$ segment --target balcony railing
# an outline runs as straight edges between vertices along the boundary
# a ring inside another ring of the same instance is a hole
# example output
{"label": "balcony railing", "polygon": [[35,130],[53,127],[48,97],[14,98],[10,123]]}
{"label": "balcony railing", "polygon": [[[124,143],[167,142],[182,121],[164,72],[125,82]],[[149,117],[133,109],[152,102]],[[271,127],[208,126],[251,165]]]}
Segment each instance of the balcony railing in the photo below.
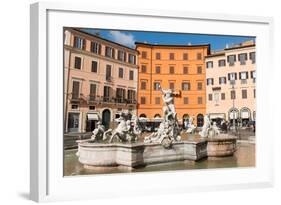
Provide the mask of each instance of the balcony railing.
{"label": "balcony railing", "polygon": [[80,95],[75,93],[71,93],[71,99],[70,97],[71,103],[80,103],[80,102],[82,99],[83,95],[81,93]]}
{"label": "balcony railing", "polygon": [[91,104],[100,104],[104,103],[109,104],[137,104],[137,101],[134,99],[119,98],[107,96],[89,95],[86,98],[83,94],[77,95],[75,95],[71,93],[71,95],[70,99],[71,103],[75,103],[76,104],[86,102],[84,103]]}

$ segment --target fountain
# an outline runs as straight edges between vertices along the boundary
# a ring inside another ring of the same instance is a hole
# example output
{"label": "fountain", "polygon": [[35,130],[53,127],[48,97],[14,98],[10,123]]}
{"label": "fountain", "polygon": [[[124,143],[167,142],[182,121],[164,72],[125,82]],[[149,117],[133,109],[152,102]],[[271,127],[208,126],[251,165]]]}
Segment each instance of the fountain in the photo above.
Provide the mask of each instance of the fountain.
{"label": "fountain", "polygon": [[[103,125],[99,122],[96,129],[93,132],[91,139],[78,141],[78,150],[77,154],[80,163],[84,164],[84,167],[89,168],[98,167],[117,166],[121,165],[133,168],[153,164],[177,161],[190,160],[196,161],[209,156],[215,157],[228,156],[233,154],[236,149],[236,138],[220,133],[218,128],[215,123],[212,126],[207,115],[204,118],[204,124],[200,132],[198,137],[190,139],[188,138],[183,140],[181,136],[181,130],[177,119],[177,115],[174,104],[174,97],[175,95],[171,89],[164,90],[160,87],[164,104],[163,107],[163,119],[157,131],[144,138],[143,142],[138,138],[142,135],[142,130],[138,118],[127,113],[122,113],[119,119],[119,123],[116,129],[110,129],[106,131]],[[196,127],[192,124],[193,117],[189,122],[187,133],[194,133]]]}

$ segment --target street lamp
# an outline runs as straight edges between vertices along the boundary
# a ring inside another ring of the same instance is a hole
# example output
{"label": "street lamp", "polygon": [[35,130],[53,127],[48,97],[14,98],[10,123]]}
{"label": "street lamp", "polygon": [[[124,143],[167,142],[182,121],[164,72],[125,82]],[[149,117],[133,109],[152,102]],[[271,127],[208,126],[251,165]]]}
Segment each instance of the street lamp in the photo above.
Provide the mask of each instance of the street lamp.
{"label": "street lamp", "polygon": [[232,109],[233,115],[233,129],[236,134],[236,132],[237,129],[236,128],[235,113],[234,110],[235,112],[235,86],[234,88],[235,82],[235,74],[232,74],[230,77],[230,83],[232,87],[233,95],[232,97],[233,101]]}

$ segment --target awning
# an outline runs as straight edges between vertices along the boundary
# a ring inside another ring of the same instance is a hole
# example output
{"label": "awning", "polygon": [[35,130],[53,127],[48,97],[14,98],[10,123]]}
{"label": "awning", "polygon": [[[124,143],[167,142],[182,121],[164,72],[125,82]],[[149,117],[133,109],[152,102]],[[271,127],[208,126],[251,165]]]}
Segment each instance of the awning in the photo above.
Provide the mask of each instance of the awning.
{"label": "awning", "polygon": [[162,122],[163,120],[163,118],[158,117],[154,117],[156,118],[150,120],[153,122]]}
{"label": "awning", "polygon": [[99,119],[99,115],[96,113],[89,113],[87,114],[88,120],[94,120],[98,121]]}
{"label": "awning", "polygon": [[225,114],[223,113],[214,113],[216,114],[212,114],[208,115],[210,116],[210,119],[215,119],[219,118],[224,119],[225,118]]}
{"label": "awning", "polygon": [[139,119],[140,122],[147,122],[147,118],[141,117]]}

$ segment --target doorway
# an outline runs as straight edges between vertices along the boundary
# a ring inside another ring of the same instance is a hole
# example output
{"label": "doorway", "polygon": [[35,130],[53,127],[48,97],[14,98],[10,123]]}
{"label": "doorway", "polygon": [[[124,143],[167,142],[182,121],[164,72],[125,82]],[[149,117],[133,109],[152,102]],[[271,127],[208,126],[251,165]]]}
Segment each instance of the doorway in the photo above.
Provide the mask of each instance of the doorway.
{"label": "doorway", "polygon": [[78,113],[69,113],[68,120],[68,132],[78,132],[79,130],[79,118],[80,114]]}
{"label": "doorway", "polygon": [[102,112],[102,123],[105,127],[105,129],[109,129],[110,125],[111,115],[110,110],[106,109]]}

